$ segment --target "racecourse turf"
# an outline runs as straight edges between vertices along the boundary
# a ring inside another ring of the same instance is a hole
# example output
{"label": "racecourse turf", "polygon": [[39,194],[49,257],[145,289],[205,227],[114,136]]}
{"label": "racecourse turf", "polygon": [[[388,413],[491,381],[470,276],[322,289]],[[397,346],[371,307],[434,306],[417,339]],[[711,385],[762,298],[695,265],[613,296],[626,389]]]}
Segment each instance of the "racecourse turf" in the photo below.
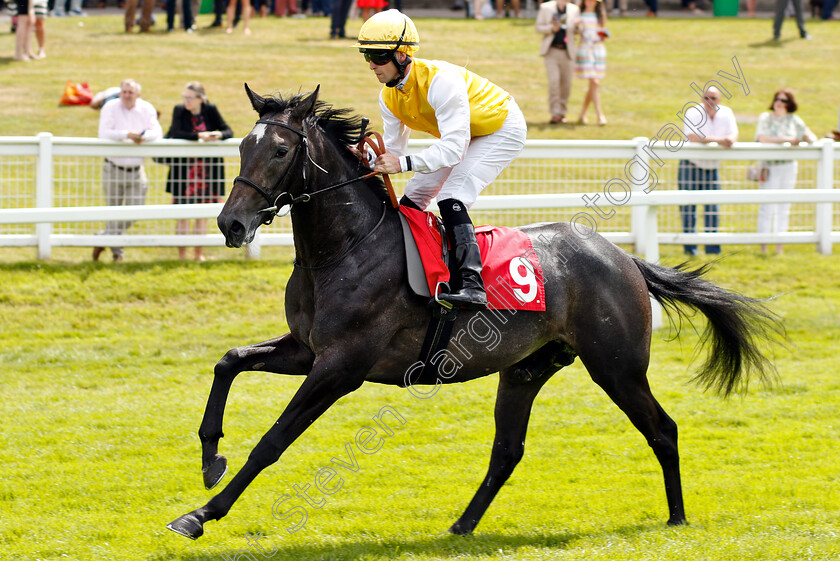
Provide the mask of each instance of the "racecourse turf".
{"label": "racecourse turf", "polygon": [[[649,376],[655,395],[679,426],[688,526],[669,529],[660,468],[641,436],[577,363],[554,376],[535,403],[525,456],[472,537],[446,535],[484,476],[492,440],[495,376],[461,385],[443,387],[431,400],[418,400],[402,389],[368,384],[333,407],[252,484],[225,519],[207,524],[205,536],[195,543],[164,529],[167,522],[205,502],[212,494],[202,488],[197,430],[212,378],[213,365],[229,348],[270,338],[286,331],[282,291],[292,269],[289,251],[269,249],[261,262],[221,259],[199,264],[160,260],[120,265],[64,262],[0,264],[0,362],[4,367],[0,412],[6,429],[0,433],[0,548],[3,559],[142,559],[191,561],[232,558],[252,534],[278,560],[487,560],[491,559],[670,560],[829,560],[840,555],[838,474],[838,364],[836,342],[840,336],[840,260],[791,247],[784,256],[762,257],[749,249],[729,255],[712,269],[710,280],[757,297],[779,296],[768,305],[782,317],[790,337],[789,347],[772,349],[781,380],[770,388],[753,383],[747,395],[724,400],[690,385],[695,330],[685,325],[678,341],[668,329],[655,334]],[[244,372],[232,389],[221,448],[236,471],[297,389],[300,378]],[[404,417],[374,455],[355,452],[356,472],[341,470],[343,487],[330,497],[309,489],[322,506],[310,507],[291,487],[311,485],[317,472],[334,458],[352,463],[345,445],[387,405]],[[281,516],[294,506],[306,509],[308,518],[295,533],[287,530],[301,518]],[[675,263],[680,256],[666,249],[665,261]]]}

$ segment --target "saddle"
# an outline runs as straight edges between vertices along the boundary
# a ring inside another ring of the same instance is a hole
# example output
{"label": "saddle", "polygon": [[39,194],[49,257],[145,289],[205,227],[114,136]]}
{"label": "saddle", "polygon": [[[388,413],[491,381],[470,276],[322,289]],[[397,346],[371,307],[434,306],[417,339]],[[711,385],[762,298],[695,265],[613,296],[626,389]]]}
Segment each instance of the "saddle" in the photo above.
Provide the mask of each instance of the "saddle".
{"label": "saddle", "polygon": [[[491,226],[476,227],[476,236],[482,259],[482,275],[487,293],[489,309],[506,310],[545,311],[545,295],[543,275],[538,256],[529,237],[519,229]],[[442,223],[433,213],[420,211],[401,205],[399,209],[403,231],[409,286],[415,294],[437,300],[439,294],[450,278],[448,256],[447,237]]]}

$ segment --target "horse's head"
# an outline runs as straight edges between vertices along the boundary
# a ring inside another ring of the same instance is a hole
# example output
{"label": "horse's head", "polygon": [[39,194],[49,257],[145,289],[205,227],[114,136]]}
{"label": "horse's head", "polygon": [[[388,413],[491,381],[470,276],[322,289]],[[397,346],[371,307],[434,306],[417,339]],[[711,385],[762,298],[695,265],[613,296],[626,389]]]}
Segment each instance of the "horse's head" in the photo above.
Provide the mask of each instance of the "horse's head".
{"label": "horse's head", "polygon": [[228,199],[217,220],[220,231],[224,234],[227,247],[239,247],[252,241],[259,225],[271,219],[275,213],[268,209],[286,204],[303,192],[303,171],[308,157],[305,121],[314,115],[318,96],[318,88],[310,95],[299,95],[287,100],[276,98],[264,98],[255,93],[245,83],[245,89],[253,107],[260,117],[252,130],[243,140],[240,146],[241,163],[239,175],[235,180]]}

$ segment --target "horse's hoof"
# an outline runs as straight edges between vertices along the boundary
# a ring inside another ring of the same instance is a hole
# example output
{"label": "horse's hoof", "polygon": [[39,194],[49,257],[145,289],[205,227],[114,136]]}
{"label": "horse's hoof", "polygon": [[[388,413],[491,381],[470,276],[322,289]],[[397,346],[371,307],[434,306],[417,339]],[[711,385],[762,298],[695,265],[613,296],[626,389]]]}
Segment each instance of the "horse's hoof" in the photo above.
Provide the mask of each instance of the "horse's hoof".
{"label": "horse's hoof", "polygon": [[219,483],[226,473],[228,469],[227,461],[225,457],[217,454],[211,464],[203,468],[202,467],[202,472],[205,488],[209,490],[215,487]]}
{"label": "horse's hoof", "polygon": [[167,528],[185,537],[195,540],[203,535],[203,525],[193,513],[189,513],[180,517],[167,525]]}

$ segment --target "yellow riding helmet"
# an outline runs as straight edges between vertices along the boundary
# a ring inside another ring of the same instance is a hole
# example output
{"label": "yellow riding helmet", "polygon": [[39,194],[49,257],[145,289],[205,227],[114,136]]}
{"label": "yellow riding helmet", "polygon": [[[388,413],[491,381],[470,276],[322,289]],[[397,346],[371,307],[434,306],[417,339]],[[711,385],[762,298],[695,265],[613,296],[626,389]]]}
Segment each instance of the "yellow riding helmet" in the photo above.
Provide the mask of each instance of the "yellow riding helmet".
{"label": "yellow riding helmet", "polygon": [[413,21],[407,16],[395,9],[379,12],[370,17],[363,25],[359,33],[357,43],[352,46],[359,48],[363,53],[365,49],[399,51],[411,55],[419,49],[419,35]]}

